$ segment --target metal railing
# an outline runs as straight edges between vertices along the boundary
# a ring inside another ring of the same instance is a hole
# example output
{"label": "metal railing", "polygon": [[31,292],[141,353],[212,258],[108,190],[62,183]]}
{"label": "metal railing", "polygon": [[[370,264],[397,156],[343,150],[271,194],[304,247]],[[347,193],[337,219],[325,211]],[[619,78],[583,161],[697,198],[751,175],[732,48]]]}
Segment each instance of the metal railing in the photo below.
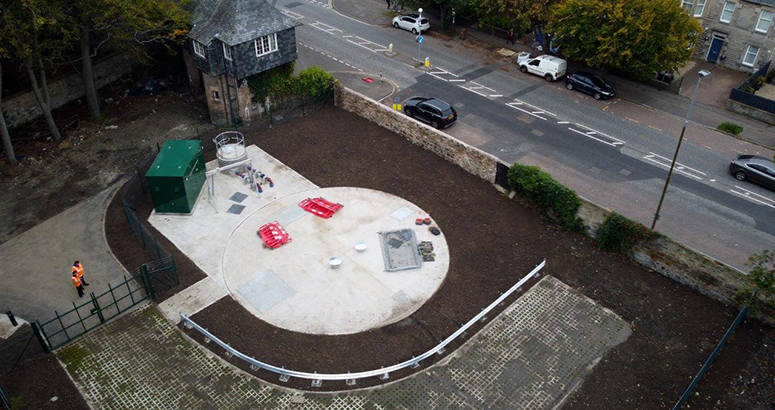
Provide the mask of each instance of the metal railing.
{"label": "metal railing", "polygon": [[291,377],[312,380],[318,382],[325,380],[346,380],[349,386],[355,384],[355,380],[372,377],[379,377],[386,380],[390,373],[409,367],[418,368],[420,362],[434,355],[443,353],[447,345],[448,345],[486,315],[534,276],[538,275],[539,271],[545,266],[546,261],[544,260],[530,272],[493,302],[449,336],[434,347],[419,356],[414,357],[398,364],[373,370],[351,373],[312,373],[292,370],[265,363],[239,352],[194,322],[184,314],[180,315],[184,326],[189,329],[195,329],[203,335],[206,341],[213,341],[232,355],[250,364],[252,370],[264,369],[279,374],[281,381],[285,382]]}

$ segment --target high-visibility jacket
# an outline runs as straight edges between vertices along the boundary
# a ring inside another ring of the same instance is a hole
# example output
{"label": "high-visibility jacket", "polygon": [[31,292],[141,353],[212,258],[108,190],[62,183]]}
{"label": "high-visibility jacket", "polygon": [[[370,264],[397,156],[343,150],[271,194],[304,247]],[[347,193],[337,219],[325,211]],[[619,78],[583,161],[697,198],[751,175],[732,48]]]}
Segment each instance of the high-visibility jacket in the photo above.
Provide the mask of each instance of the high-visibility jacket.
{"label": "high-visibility jacket", "polygon": [[71,276],[71,280],[74,286],[76,287],[80,287],[82,283],[80,278],[76,276]]}
{"label": "high-visibility jacket", "polygon": [[77,265],[75,265],[71,268],[72,272],[76,273],[77,277],[80,279],[84,275],[84,271],[82,263]]}

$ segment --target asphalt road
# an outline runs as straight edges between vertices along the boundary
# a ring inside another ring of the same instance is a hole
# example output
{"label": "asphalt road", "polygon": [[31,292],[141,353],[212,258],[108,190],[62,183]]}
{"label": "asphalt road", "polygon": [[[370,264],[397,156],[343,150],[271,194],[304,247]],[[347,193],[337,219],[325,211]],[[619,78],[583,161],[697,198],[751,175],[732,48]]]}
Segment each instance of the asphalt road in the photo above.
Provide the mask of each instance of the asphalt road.
{"label": "asphalt road", "polygon": [[[616,100],[600,102],[534,76],[504,72],[502,63],[486,61],[474,52],[455,49],[441,40],[426,36],[419,55],[430,58],[434,68],[425,70],[412,67],[418,55],[414,35],[405,31],[365,24],[338,13],[322,2],[306,1],[276,1],[276,7],[302,24],[297,30],[300,58],[304,65],[319,65],[331,71],[351,70],[383,76],[396,82],[402,88],[394,97],[404,99],[417,95],[438,97],[454,105],[459,113],[459,121],[446,131],[452,135],[497,156],[507,163],[516,161],[539,166],[586,198],[650,226],[677,140],[676,118],[670,118],[674,126],[666,125],[667,117],[654,117],[648,122],[632,120],[625,111],[638,110]],[[731,156],[741,152],[772,155],[771,151],[739,141],[700,126],[690,125],[678,159],[678,164],[657,227],[658,231],[733,266],[743,269],[743,264],[751,254],[775,247],[775,193],[749,183],[736,181],[726,170]],[[386,52],[390,43],[397,54],[391,57]]]}

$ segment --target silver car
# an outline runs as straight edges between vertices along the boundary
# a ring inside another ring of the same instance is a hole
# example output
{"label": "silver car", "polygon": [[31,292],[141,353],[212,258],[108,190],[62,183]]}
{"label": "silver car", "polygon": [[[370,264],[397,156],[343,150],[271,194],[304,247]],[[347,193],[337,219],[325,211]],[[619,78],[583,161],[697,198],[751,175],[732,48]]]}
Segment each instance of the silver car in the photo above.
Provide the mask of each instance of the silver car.
{"label": "silver car", "polygon": [[770,189],[775,190],[775,162],[763,157],[752,155],[738,155],[731,163],[729,167],[730,172],[736,179],[741,181],[748,180],[757,183]]}

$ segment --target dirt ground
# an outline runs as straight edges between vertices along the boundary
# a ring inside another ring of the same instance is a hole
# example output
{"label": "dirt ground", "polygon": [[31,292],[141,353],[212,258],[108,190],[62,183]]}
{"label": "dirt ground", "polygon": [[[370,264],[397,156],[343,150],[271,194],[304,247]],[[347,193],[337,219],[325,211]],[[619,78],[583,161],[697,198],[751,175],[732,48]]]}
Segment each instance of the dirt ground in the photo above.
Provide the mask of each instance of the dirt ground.
{"label": "dirt ground", "polygon": [[[277,124],[272,129],[245,133],[248,139],[320,186],[354,186],[382,190],[404,198],[429,211],[446,234],[451,252],[450,271],[441,289],[419,310],[404,321],[368,333],[346,336],[320,336],[304,335],[279,329],[258,320],[237,303],[227,298],[194,315],[193,319],[242,352],[267,362],[310,371],[354,371],[387,365],[430,348],[489,303],[544,257],[548,259],[546,271],[620,315],[632,325],[634,335],[607,355],[566,405],[565,409],[603,409],[620,402],[619,408],[650,409],[671,407],[736,315],[735,311],[655,273],[649,272],[616,255],[599,252],[590,238],[561,231],[521,201],[508,200],[486,183],[394,134],[352,114],[331,107],[303,118]],[[772,338],[772,329],[746,320],[732,338],[690,404],[694,408],[711,408],[717,403],[726,403],[724,408],[754,408],[764,405],[773,386],[772,377],[756,380],[758,395],[740,396],[740,380],[769,372],[771,347],[765,347],[765,337]],[[277,375],[258,374],[277,384]],[[308,381],[290,385],[310,389]],[[331,383],[324,383],[324,388],[345,388]],[[209,150],[206,154],[210,160],[215,154]]]}

